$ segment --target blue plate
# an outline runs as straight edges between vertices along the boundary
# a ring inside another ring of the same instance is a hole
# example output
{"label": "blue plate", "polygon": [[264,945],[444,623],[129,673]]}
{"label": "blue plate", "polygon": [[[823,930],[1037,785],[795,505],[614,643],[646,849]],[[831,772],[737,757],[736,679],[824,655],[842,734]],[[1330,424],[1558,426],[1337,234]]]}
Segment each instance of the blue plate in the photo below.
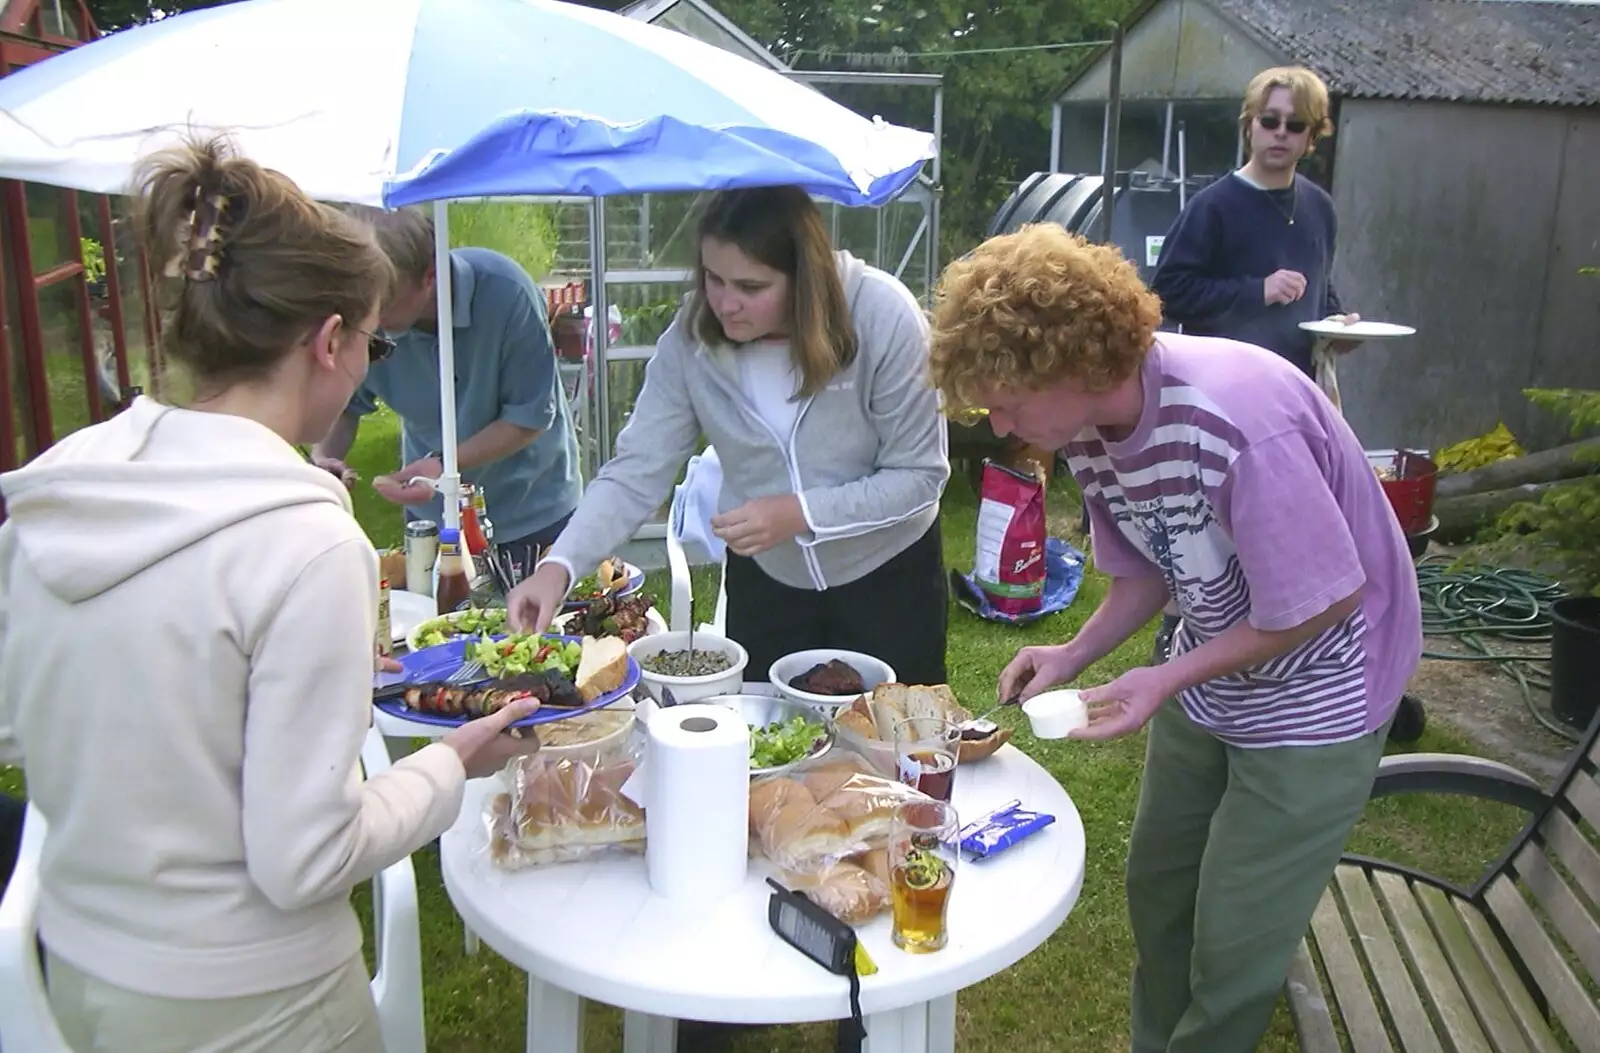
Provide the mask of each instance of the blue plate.
{"label": "blue plate", "polygon": [[[629,572],[629,577],[625,586],[615,594],[620,598],[639,592],[645,583],[645,572],[639,568],[623,561]],[[567,599],[563,605],[563,613],[586,608],[593,601],[588,599]]]}
{"label": "blue plate", "polygon": [[[373,681],[374,690],[405,683],[421,683],[445,680],[462,665],[467,644],[478,642],[478,635],[454,639],[398,658],[404,670],[400,673],[376,674]],[[629,655],[624,680],[619,687],[578,708],[541,708],[532,715],[514,723],[513,727],[526,727],[549,723],[603,708],[624,697],[637,685],[640,675],[639,665]],[[406,706],[401,699],[373,700],[375,708],[396,718],[424,724],[451,727],[460,726],[471,718],[419,712]],[[563,642],[581,643],[581,637],[548,635]],[[493,683],[492,679],[486,677],[467,686]],[[490,638],[505,639],[502,634]]]}

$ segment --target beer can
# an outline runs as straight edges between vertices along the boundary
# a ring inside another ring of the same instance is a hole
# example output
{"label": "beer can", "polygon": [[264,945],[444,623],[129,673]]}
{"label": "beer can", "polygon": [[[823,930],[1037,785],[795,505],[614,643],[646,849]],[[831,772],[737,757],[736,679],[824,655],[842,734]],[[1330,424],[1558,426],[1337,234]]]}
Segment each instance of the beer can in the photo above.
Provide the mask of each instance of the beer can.
{"label": "beer can", "polygon": [[415,520],[407,523],[405,530],[406,576],[407,591],[432,596],[432,576],[438,550],[438,523],[427,520]]}

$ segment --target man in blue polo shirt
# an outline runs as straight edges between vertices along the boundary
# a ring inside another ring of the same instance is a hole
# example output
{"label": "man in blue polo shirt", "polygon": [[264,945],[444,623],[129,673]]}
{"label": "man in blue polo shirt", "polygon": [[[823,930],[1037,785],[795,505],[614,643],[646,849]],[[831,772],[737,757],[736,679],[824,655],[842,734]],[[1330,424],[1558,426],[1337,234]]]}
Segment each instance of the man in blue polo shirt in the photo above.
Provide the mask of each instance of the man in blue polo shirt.
{"label": "man in blue polo shirt", "polygon": [[[567,522],[580,496],[577,446],[556,363],[543,294],[519,264],[498,253],[479,248],[461,248],[450,253],[459,470],[463,479],[482,488],[498,544],[526,569],[534,565],[537,547],[549,545]],[[427,210],[415,207],[389,212],[373,209],[351,209],[372,223],[379,242],[398,272],[396,288],[380,314],[380,327],[397,342],[394,354],[372,367],[330,435],[314,449],[314,462],[351,482],[355,478],[343,461],[355,439],[361,417],[376,410],[378,399],[393,409],[403,422],[403,468],[372,483],[387,498],[407,508],[407,518],[441,518],[442,502],[427,485],[404,486],[407,479],[442,475],[439,364],[433,222]]]}

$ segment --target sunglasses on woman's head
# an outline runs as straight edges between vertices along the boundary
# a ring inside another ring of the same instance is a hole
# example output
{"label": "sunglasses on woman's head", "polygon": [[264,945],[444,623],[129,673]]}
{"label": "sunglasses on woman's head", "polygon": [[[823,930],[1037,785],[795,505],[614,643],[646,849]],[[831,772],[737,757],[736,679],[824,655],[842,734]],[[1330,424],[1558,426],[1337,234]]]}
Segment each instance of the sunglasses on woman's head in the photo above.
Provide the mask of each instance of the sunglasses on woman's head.
{"label": "sunglasses on woman's head", "polygon": [[1290,134],[1299,134],[1305,132],[1309,126],[1307,122],[1298,118],[1290,118],[1286,121],[1277,114],[1261,114],[1257,119],[1262,128],[1269,131],[1276,131],[1281,124],[1285,125]]}
{"label": "sunglasses on woman's head", "polygon": [[397,346],[396,341],[386,336],[376,333],[372,333],[360,330],[355,331],[368,338],[368,345],[369,363],[378,363],[384,361],[395,351]]}

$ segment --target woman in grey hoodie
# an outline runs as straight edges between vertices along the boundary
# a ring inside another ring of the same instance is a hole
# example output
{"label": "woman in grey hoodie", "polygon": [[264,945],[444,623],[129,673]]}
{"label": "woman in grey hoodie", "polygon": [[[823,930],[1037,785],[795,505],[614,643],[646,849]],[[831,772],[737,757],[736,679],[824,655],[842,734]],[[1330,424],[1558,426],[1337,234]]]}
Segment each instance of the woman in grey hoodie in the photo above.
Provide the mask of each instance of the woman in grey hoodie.
{"label": "woman in grey hoodie", "polygon": [[927,376],[928,334],[924,313],[903,283],[846,252],[832,250],[820,212],[804,191],[794,186],[719,192],[700,218],[695,288],[658,344],[636,405],[612,458],[589,485],[571,521],[533,573],[509,598],[513,624],[542,629],[557,612],[569,586],[625,541],[668,496],[683,464],[706,441],[716,448],[725,475],[712,530],[727,543],[727,628],[750,654],[749,669],[759,676],[784,653],[821,646],[871,652],[891,664],[905,683],[944,683],[947,597],[938,523],[939,499],[949,474],[946,426]]}

